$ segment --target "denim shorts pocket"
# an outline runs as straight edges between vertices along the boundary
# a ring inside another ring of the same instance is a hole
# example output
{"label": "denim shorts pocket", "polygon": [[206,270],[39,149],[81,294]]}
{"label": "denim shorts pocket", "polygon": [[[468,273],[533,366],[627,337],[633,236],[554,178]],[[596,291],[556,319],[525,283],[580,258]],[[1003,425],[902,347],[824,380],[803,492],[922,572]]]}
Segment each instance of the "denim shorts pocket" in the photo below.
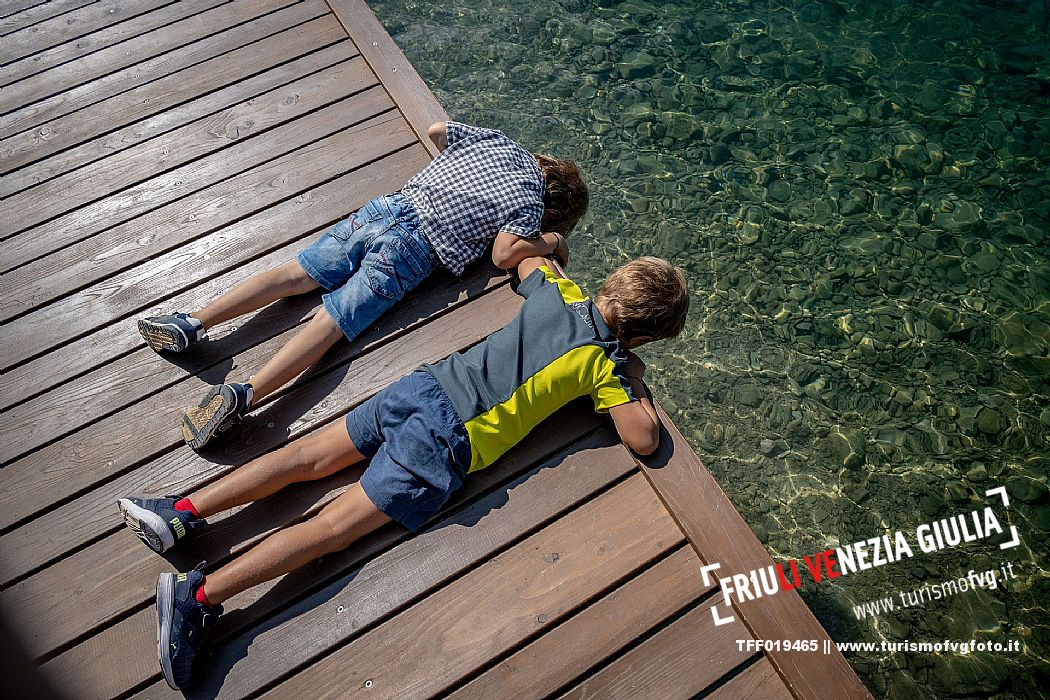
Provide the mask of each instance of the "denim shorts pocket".
{"label": "denim shorts pocket", "polygon": [[385,205],[375,200],[370,200],[360,209],[350,215],[344,220],[335,225],[331,231],[332,235],[342,241],[347,241],[363,227],[388,218],[388,211]]}
{"label": "denim shorts pocket", "polygon": [[393,300],[399,300],[421,282],[429,271],[426,262],[415,248],[399,237],[399,232],[395,227],[388,238],[379,248],[367,253],[364,266],[369,285],[375,293]]}

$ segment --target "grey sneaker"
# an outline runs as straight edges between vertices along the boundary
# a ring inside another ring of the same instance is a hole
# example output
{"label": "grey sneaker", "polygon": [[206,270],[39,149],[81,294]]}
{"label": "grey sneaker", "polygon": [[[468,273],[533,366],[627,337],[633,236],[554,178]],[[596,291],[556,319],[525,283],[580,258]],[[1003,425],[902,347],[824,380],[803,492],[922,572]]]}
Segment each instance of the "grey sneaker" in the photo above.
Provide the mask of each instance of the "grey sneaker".
{"label": "grey sneaker", "polygon": [[193,449],[200,449],[219,433],[224,432],[247,414],[251,407],[252,393],[250,385],[238,383],[213,386],[197,406],[184,413],[182,424],[182,432],[185,442]]}
{"label": "grey sneaker", "polygon": [[165,351],[178,353],[182,351],[195,342],[202,340],[206,337],[206,332],[200,321],[183,313],[172,314],[150,317],[138,321],[138,331],[150,348],[157,352]]}

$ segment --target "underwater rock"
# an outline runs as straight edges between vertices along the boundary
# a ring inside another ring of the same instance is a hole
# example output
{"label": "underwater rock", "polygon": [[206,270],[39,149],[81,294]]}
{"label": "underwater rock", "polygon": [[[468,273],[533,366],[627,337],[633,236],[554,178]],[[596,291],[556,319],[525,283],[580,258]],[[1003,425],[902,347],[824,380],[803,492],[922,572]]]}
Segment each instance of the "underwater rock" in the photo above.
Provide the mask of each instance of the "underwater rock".
{"label": "underwater rock", "polygon": [[972,482],[979,483],[986,481],[988,478],[988,473],[986,467],[982,464],[977,464],[968,469],[965,475],[967,479]]}
{"label": "underwater rock", "polygon": [[671,138],[678,140],[684,140],[692,137],[696,129],[696,127],[691,116],[681,112],[669,112],[664,115],[664,124],[666,128],[666,135]]}
{"label": "underwater rock", "polygon": [[656,117],[656,115],[650,106],[644,103],[634,103],[626,107],[621,115],[622,123],[626,126],[631,127],[635,127],[643,122],[653,121]]}
{"label": "underwater rock", "polygon": [[868,211],[871,199],[869,193],[865,190],[857,188],[850,191],[848,198],[840,202],[839,209],[840,213],[844,216],[848,216]]}
{"label": "underwater rock", "polygon": [[754,385],[744,385],[736,388],[734,393],[737,401],[742,404],[749,407],[758,407],[766,396],[766,392],[759,387]]}
{"label": "underwater rock", "polygon": [[925,174],[925,169],[933,162],[925,146],[913,143],[896,146],[894,152],[894,162],[907,173],[909,177],[921,179]]}
{"label": "underwater rock", "polygon": [[617,37],[616,31],[606,26],[596,26],[591,33],[591,40],[597,44],[606,45],[612,43]]}
{"label": "underwater rock", "polygon": [[1028,504],[1034,504],[1046,502],[1050,496],[1050,490],[1047,485],[1025,476],[1012,477],[1007,483],[1007,489],[1010,496]]}
{"label": "underwater rock", "polygon": [[947,231],[954,232],[970,232],[983,227],[983,222],[981,218],[979,208],[970,201],[956,201],[943,204],[941,210],[934,213],[933,224]]}
{"label": "underwater rock", "polygon": [[1050,531],[1050,505],[1043,504],[1036,506],[1032,509],[1031,520],[1037,527],[1044,531]]}
{"label": "underwater rock", "polygon": [[993,329],[993,338],[1003,349],[1007,355],[1014,357],[1026,357],[1039,356],[1046,352],[1046,340],[1050,335],[1047,331],[1047,325],[1035,318],[1012,312]]}
{"label": "underwater rock", "polygon": [[868,180],[882,180],[891,174],[890,162],[887,159],[882,158],[864,163],[860,178]]}
{"label": "underwater rock", "polygon": [[622,62],[618,66],[618,72],[621,77],[630,80],[651,77],[657,73],[662,62],[646,52],[640,51],[632,51],[625,55]]}
{"label": "underwater rock", "polygon": [[791,199],[792,195],[792,188],[786,181],[778,179],[771,182],[766,190],[770,199],[779,203],[784,203]]}
{"label": "underwater rock", "polygon": [[703,428],[703,438],[706,443],[713,446],[721,445],[724,441],[724,429],[722,425],[712,422],[707,422]]}
{"label": "underwater rock", "polygon": [[984,434],[990,436],[995,436],[1002,432],[1006,427],[1006,421],[1000,412],[991,408],[983,407],[977,415],[976,422],[976,427]]}
{"label": "underwater rock", "polygon": [[864,463],[866,451],[865,439],[859,432],[853,429],[840,427],[836,425],[831,430],[828,436],[828,440],[832,455],[837,459],[842,466],[852,469],[860,466]]}
{"label": "underwater rock", "polygon": [[948,309],[939,303],[936,303],[931,306],[927,317],[928,321],[941,330],[947,330],[955,323],[957,314],[953,311]]}
{"label": "underwater rock", "polygon": [[635,213],[641,214],[648,211],[649,203],[649,198],[643,196],[629,195],[628,198],[628,204]]}
{"label": "underwater rock", "polygon": [[946,504],[944,499],[940,496],[931,492],[926,492],[919,495],[918,502],[921,510],[927,516],[934,516],[940,513],[944,510]]}
{"label": "underwater rock", "polygon": [[945,489],[945,494],[950,501],[960,503],[968,501],[973,492],[961,482],[957,481],[953,481],[946,484]]}
{"label": "underwater rock", "polygon": [[788,450],[788,444],[783,440],[772,440],[767,438],[760,441],[759,446],[760,453],[769,458],[774,458],[784,453]]}

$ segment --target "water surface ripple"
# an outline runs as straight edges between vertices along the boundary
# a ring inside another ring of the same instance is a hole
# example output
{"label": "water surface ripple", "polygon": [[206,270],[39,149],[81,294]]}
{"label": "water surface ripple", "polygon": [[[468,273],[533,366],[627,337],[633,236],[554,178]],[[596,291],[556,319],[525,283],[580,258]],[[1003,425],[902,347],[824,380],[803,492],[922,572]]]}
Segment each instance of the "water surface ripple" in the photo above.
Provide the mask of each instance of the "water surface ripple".
{"label": "water surface ripple", "polygon": [[[1050,564],[1048,560],[1050,439],[1050,57],[1045,2],[644,1],[399,2],[372,0],[371,5],[453,118],[502,129],[528,147],[578,160],[594,191],[591,213],[573,239],[572,274],[592,291],[612,267],[642,253],[669,257],[688,271],[695,306],[682,338],[644,351],[654,390],[774,558],[790,558],[979,508],[989,487],[1006,485],[1024,545],[1006,552],[982,541],[804,588],[803,597],[838,641],[1022,640],[1021,653],[851,653],[850,661],[877,698],[1034,698],[1050,685]],[[998,566],[1010,560],[1019,577],[1005,590],[971,592],[860,622],[850,613],[853,604]]]}

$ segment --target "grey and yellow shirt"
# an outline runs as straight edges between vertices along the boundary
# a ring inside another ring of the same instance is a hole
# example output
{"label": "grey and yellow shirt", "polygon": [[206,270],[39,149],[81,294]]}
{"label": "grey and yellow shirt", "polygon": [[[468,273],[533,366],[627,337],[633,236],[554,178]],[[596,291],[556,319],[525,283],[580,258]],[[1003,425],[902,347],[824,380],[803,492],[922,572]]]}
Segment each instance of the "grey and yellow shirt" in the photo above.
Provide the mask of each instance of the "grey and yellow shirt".
{"label": "grey and yellow shirt", "polygon": [[455,354],[440,362],[422,367],[436,378],[447,393],[468,434],[472,452],[470,472],[487,466],[526,436],[540,422],[572,399],[589,394],[600,413],[635,399],[623,370],[628,356],[590,299],[570,280],[558,277],[545,265],[523,280],[517,290],[526,300],[515,320],[466,352]]}

